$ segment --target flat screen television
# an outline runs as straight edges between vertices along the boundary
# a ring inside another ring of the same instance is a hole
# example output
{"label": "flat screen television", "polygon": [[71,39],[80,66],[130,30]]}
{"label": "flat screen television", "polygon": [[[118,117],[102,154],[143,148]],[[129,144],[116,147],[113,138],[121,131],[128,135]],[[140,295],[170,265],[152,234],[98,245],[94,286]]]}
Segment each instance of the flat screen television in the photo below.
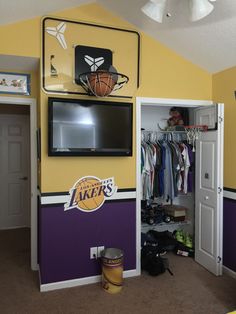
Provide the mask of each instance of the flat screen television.
{"label": "flat screen television", "polygon": [[132,103],[117,102],[75,99],[53,98],[49,98],[48,103],[48,128],[49,132],[48,151],[48,156],[132,156]]}

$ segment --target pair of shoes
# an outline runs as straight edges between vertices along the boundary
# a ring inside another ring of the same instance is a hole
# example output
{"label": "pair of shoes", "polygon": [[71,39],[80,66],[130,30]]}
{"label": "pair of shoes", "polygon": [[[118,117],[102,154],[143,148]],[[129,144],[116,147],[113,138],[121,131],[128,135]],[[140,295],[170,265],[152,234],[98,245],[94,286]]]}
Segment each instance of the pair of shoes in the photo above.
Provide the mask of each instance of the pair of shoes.
{"label": "pair of shoes", "polygon": [[191,249],[193,248],[193,243],[192,238],[187,232],[185,236],[185,241],[184,242],[185,246]]}
{"label": "pair of shoes", "polygon": [[189,234],[185,232],[181,229],[178,229],[175,233],[175,239],[180,243],[186,246],[187,248],[192,249],[193,247],[193,243],[192,238]]}

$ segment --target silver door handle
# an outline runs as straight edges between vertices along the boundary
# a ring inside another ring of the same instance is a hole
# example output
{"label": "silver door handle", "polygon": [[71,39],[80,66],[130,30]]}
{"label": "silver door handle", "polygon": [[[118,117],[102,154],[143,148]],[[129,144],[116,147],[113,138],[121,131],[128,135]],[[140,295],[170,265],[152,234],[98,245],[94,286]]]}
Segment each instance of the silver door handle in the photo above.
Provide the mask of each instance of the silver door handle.
{"label": "silver door handle", "polygon": [[205,200],[208,200],[209,198],[209,196],[205,196]]}
{"label": "silver door handle", "polygon": [[28,177],[22,177],[18,179],[23,180],[25,181],[28,180]]}

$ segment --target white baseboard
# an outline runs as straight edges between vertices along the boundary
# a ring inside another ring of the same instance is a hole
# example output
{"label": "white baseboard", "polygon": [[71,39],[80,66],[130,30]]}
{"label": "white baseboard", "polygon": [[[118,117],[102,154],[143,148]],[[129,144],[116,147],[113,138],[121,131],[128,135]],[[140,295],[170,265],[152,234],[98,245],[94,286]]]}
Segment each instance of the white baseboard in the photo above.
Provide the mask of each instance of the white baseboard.
{"label": "white baseboard", "polygon": [[36,265],[35,264],[33,268],[31,265],[31,270],[34,271],[40,272],[38,271],[40,271],[38,262]]}
{"label": "white baseboard", "polygon": [[235,272],[227,267],[223,265],[223,273],[235,279],[236,279],[236,272]]}
{"label": "white baseboard", "polygon": [[132,270],[124,271],[123,276],[125,278],[133,277],[137,276],[141,275],[140,274],[137,269]]}
{"label": "white baseboard", "polygon": [[[40,282],[40,292],[44,292],[49,291],[61,289],[74,287],[84,285],[96,283],[101,281],[101,275],[97,275],[99,276],[94,276],[78,279],[69,280],[57,282],[46,284],[41,284]],[[132,270],[124,271],[123,275],[124,277],[125,278],[137,276],[139,275],[138,271],[136,269]]]}

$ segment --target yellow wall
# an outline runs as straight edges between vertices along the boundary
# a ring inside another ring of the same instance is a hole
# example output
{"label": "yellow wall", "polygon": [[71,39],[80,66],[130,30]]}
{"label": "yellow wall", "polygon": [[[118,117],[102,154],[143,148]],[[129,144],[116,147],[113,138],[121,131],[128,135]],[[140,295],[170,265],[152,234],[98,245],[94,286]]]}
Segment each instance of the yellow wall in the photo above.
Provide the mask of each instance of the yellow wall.
{"label": "yellow wall", "polygon": [[150,37],[143,33],[142,32],[141,47],[142,45],[141,54],[141,86],[138,91],[139,96],[153,97],[168,98],[195,99],[210,100],[212,96],[212,79],[210,74],[186,60]]}
{"label": "yellow wall", "polygon": [[[184,98],[187,99],[203,99],[207,100],[211,99],[212,93],[212,77],[210,74],[189,62],[143,33],[141,33],[141,57],[140,70],[141,84],[136,96],[149,97]],[[115,176],[115,181],[119,188],[131,188],[135,187],[135,120],[134,123],[134,153],[133,157],[47,157],[47,97],[42,91],[40,97],[42,148],[41,176],[42,174],[41,188],[42,192],[46,192],[67,191],[79,177],[87,175],[93,175],[103,178],[111,176]],[[1,44],[0,49],[0,53],[5,54],[13,54],[37,57],[40,57],[40,19],[36,18],[31,20],[7,26],[0,27]],[[55,16],[70,19],[95,23],[124,28],[133,28],[128,23],[118,18],[107,11],[97,4],[92,4],[55,13]],[[125,46],[125,40],[120,43]]]}
{"label": "yellow wall", "polygon": [[224,134],[224,186],[230,188],[236,188],[236,169],[235,164],[236,148],[235,144],[236,122],[235,118],[236,116],[236,102],[234,94],[234,91],[236,91],[236,66],[213,75],[213,100],[217,102],[221,102],[225,104],[225,119],[224,127],[225,125]]}

